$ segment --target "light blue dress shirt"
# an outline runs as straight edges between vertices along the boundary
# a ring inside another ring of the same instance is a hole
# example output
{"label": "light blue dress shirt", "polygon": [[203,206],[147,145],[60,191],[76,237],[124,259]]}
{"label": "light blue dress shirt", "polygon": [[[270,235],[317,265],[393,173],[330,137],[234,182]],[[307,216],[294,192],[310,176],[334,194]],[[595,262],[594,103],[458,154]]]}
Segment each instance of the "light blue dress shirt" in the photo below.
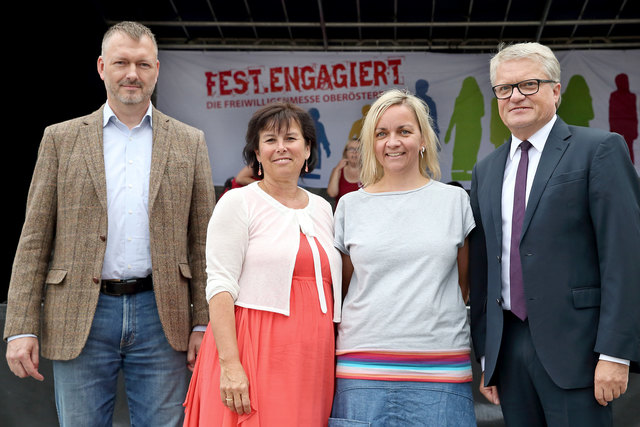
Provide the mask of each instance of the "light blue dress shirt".
{"label": "light blue dress shirt", "polygon": [[148,204],[153,132],[152,127],[152,107],[151,102],[145,115],[137,126],[130,129],[118,119],[106,102],[103,114],[103,137],[108,219],[108,228],[107,243],[102,272],[102,279],[120,279],[143,278],[152,273],[150,246]]}

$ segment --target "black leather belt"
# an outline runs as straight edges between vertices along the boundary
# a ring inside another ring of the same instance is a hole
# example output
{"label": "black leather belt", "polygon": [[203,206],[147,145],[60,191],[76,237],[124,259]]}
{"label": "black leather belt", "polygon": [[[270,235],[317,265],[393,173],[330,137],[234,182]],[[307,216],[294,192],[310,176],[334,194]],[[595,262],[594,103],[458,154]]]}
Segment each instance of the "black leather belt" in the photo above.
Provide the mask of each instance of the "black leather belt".
{"label": "black leather belt", "polygon": [[153,288],[152,276],[150,275],[146,277],[138,279],[118,280],[102,280],[101,283],[100,291],[104,294],[112,296],[117,296],[133,294],[144,291],[152,290]]}

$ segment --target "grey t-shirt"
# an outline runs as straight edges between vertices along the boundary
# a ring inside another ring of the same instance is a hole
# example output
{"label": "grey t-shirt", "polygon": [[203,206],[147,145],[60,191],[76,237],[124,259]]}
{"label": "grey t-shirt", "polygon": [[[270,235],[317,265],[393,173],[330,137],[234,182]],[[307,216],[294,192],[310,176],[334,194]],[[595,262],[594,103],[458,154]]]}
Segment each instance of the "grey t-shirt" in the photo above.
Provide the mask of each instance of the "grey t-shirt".
{"label": "grey t-shirt", "polygon": [[369,193],[362,189],[349,193],[341,198],[335,213],[335,246],[342,252],[350,256],[354,271],[344,303],[336,348],[338,352],[365,351],[453,351],[470,349],[469,328],[466,311],[458,283],[457,254],[466,237],[475,226],[468,195],[463,189],[431,180],[428,184],[415,190],[379,193]]}

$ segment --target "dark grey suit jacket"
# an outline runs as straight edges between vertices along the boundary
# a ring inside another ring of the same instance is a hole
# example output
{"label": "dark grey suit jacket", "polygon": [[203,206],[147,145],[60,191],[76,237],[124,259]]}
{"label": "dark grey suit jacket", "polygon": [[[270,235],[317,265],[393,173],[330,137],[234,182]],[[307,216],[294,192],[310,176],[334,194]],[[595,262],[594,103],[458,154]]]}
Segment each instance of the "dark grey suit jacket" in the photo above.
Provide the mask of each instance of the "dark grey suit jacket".
{"label": "dark grey suit jacket", "polygon": [[[539,359],[555,383],[562,388],[579,388],[591,386],[599,353],[635,361],[640,360],[640,186],[637,174],[631,163],[625,142],[621,136],[597,129],[569,126],[558,118],[545,145],[529,196],[521,238],[520,249],[530,332]],[[476,165],[473,172],[471,202],[477,227],[470,237],[472,336],[477,357],[485,356],[485,384],[493,384],[502,337],[503,319],[501,300],[501,200],[503,175],[510,144],[506,143]]]}

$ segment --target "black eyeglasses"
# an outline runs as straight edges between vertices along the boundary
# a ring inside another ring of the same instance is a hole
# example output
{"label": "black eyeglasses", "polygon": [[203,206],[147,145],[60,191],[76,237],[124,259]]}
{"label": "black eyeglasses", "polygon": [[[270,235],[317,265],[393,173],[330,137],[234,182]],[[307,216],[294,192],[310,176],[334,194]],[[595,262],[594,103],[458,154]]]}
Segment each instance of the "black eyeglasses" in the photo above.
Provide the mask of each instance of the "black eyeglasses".
{"label": "black eyeglasses", "polygon": [[510,98],[512,96],[514,88],[517,88],[520,93],[525,96],[533,95],[538,92],[541,83],[559,83],[553,80],[535,79],[529,79],[513,84],[502,84],[491,87],[496,98],[502,100]]}

